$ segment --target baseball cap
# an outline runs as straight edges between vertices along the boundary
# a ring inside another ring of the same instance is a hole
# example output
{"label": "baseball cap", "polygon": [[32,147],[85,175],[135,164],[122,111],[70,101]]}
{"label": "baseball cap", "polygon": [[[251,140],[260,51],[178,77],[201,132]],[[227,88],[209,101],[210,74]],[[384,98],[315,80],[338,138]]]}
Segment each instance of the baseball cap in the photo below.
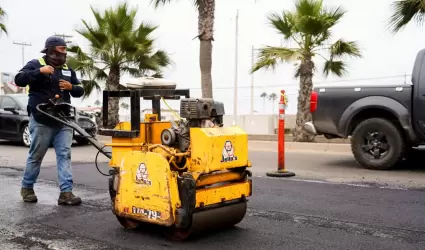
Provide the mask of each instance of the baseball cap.
{"label": "baseball cap", "polygon": [[66,42],[61,38],[56,36],[52,36],[46,39],[44,49],[39,52],[44,53],[46,53],[49,46],[50,47],[63,46],[67,46]]}

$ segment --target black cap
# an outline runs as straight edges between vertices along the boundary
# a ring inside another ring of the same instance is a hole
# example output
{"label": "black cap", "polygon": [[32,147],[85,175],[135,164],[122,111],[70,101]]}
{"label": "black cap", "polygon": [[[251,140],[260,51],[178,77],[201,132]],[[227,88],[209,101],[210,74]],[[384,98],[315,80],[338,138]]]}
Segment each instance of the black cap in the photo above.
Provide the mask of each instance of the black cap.
{"label": "black cap", "polygon": [[40,52],[42,53],[46,53],[49,46],[50,47],[63,46],[67,46],[66,42],[61,38],[56,36],[52,36],[48,38],[47,38],[44,49]]}

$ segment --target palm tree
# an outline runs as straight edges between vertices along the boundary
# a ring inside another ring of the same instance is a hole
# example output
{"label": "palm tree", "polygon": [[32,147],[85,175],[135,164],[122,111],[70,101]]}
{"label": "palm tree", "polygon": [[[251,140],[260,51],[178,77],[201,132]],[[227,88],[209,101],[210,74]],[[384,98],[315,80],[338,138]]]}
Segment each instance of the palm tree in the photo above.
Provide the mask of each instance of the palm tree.
{"label": "palm tree", "polygon": [[2,7],[0,7],[0,34],[2,33],[6,33],[4,34],[8,35],[8,32],[6,26],[3,21],[7,14],[6,13]]}
{"label": "palm tree", "polygon": [[277,99],[277,95],[275,93],[271,93],[268,97],[270,98],[268,99],[272,101],[272,113],[274,113],[275,101]]}
{"label": "palm tree", "polygon": [[[296,122],[296,126],[294,130],[294,141],[311,141],[315,138],[302,128],[304,123],[311,120],[311,114],[309,108],[309,100],[313,86],[312,79],[316,66],[313,60],[317,55],[325,60],[323,72],[326,77],[330,72],[340,77],[346,73],[346,66],[342,59],[346,56],[361,57],[360,51],[356,42],[341,39],[331,42],[331,30],[345,14],[341,7],[333,8],[323,6],[322,0],[297,0],[295,3],[295,11],[289,11],[285,10],[281,13],[272,13],[267,17],[272,27],[283,37],[286,42],[294,42],[295,47],[278,47],[268,46],[261,48],[255,64],[251,70],[251,73],[263,69],[275,68],[277,64],[282,62],[291,63],[297,62],[296,66],[295,77],[299,79],[299,91]],[[327,52],[328,58],[318,52],[322,51]]]}
{"label": "palm tree", "polygon": [[398,32],[414,19],[417,24],[422,24],[424,20],[425,14],[425,0],[396,0],[391,5],[392,10],[392,14],[389,20],[388,26],[391,30],[394,33]]}
{"label": "palm tree", "polygon": [[[118,5],[115,9],[110,8],[102,12],[91,9],[96,21],[94,25],[90,25],[83,19],[84,28],[76,31],[88,40],[90,48],[88,53],[84,52],[79,46],[73,46],[68,50],[73,53],[69,60],[70,66],[80,73],[82,77],[88,77],[88,80],[82,81],[85,91],[85,96],[88,96],[94,89],[101,90],[98,80],[106,80],[105,88],[112,91],[119,90],[123,88],[119,83],[121,75],[125,72],[137,77],[145,75],[160,77],[162,68],[170,65],[170,60],[167,54],[161,50],[154,51],[154,39],[150,36],[158,27],[145,23],[136,24],[135,16],[138,10],[134,8],[130,9],[125,2]],[[109,111],[107,128],[114,128],[119,121],[119,98],[110,98],[108,106]]]}
{"label": "palm tree", "polygon": [[263,110],[265,113],[265,100],[268,96],[269,95],[265,92],[263,92],[260,96],[262,99],[263,97]]}
{"label": "palm tree", "polygon": [[[212,66],[212,44],[214,31],[215,7],[215,0],[193,0],[193,2],[198,11],[198,35],[194,38],[198,38],[200,41],[200,54],[199,59],[201,74],[201,80],[202,98],[213,98],[211,70]],[[155,8],[161,5],[169,3],[174,0],[151,0],[151,3],[154,3]]]}

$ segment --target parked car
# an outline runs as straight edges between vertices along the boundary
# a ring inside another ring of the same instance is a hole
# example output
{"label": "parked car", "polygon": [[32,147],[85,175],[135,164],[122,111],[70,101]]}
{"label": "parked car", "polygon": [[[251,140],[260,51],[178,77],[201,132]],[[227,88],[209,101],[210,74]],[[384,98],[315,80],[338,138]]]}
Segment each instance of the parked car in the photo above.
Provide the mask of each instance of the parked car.
{"label": "parked car", "polygon": [[[0,95],[0,139],[12,141],[18,141],[28,147],[31,142],[28,126],[29,117],[27,110],[28,96],[25,94],[9,94],[5,95]],[[89,115],[84,113],[85,112],[78,111],[78,123],[87,133],[96,138],[97,130],[97,124],[91,119]],[[80,135],[74,131],[74,140],[79,144],[85,144],[89,142]]]}
{"label": "parked car", "polygon": [[405,84],[399,83],[384,85],[355,85],[325,86],[315,87],[311,97],[312,122],[306,123],[304,127],[313,134],[322,135],[329,139],[336,138],[347,138],[351,135],[351,149],[356,160],[366,168],[378,170],[390,169],[394,167],[402,160],[413,154],[412,148],[425,144],[425,86],[425,49],[417,53],[412,74],[411,83]]}

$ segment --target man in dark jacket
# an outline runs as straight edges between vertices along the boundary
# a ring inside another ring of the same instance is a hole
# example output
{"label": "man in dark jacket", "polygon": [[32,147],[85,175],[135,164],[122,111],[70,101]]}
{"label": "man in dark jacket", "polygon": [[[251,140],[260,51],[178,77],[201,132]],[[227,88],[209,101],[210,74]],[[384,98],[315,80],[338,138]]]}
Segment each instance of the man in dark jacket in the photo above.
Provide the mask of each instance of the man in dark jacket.
{"label": "man in dark jacket", "polygon": [[70,96],[75,97],[81,97],[84,93],[75,72],[65,64],[66,60],[66,44],[64,40],[58,37],[49,37],[45,43],[45,48],[40,52],[45,54],[43,57],[29,61],[19,72],[15,77],[15,84],[22,87],[27,87],[29,93],[28,110],[30,118],[29,123],[29,127],[31,139],[31,143],[22,182],[21,194],[24,202],[37,202],[37,197],[35,194],[33,187],[39,175],[42,161],[49,147],[52,143],[55,149],[57,162],[58,174],[58,178],[60,186],[60,194],[58,200],[58,205],[77,205],[82,203],[81,199],[72,193],[73,182],[71,164],[71,147],[73,139],[73,130],[50,119],[37,112],[36,106],[41,103],[47,103],[49,99],[54,98],[58,93],[66,102],[70,103]]}

